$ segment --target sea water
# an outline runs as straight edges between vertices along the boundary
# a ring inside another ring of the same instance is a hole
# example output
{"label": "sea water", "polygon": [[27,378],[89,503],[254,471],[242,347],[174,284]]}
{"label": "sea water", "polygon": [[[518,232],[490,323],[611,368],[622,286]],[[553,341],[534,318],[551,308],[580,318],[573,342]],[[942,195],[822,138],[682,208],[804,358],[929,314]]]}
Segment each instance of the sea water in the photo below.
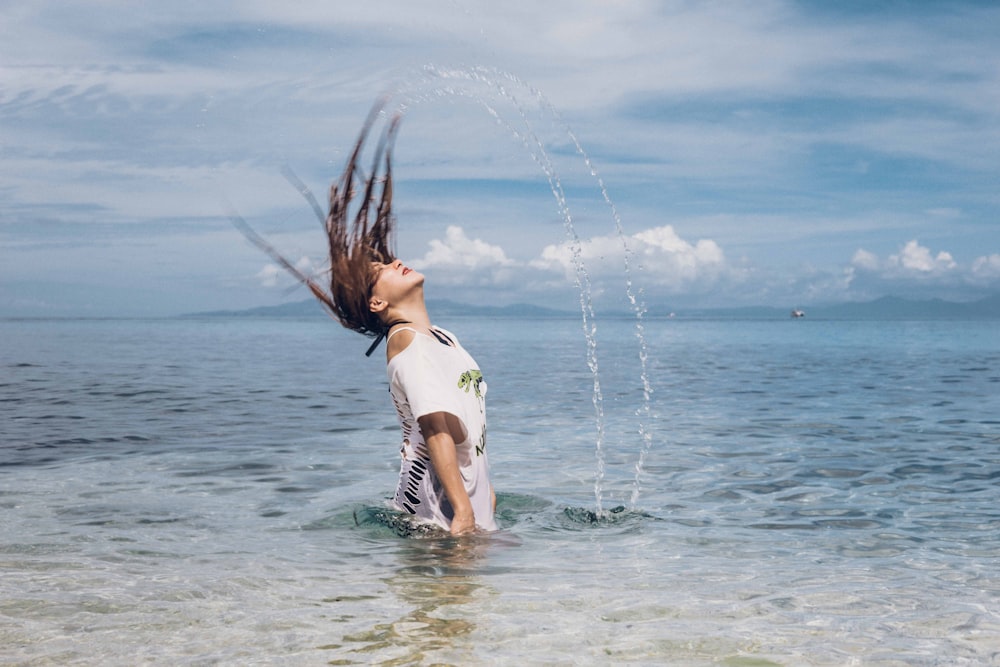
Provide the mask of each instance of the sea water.
{"label": "sea water", "polygon": [[365,359],[366,341],[327,320],[229,319],[0,321],[0,663],[19,665],[251,664],[728,665],[979,665],[1000,663],[1000,342],[996,322],[647,319],[650,445],[635,493],[635,463],[645,444],[636,419],[643,399],[632,320],[597,319],[606,427],[602,514],[594,512],[595,434],[591,376],[579,322],[572,319],[441,319],[478,359],[488,383],[489,450],[503,531],[477,539],[403,538],[373,518],[395,486],[399,435],[379,355]]}

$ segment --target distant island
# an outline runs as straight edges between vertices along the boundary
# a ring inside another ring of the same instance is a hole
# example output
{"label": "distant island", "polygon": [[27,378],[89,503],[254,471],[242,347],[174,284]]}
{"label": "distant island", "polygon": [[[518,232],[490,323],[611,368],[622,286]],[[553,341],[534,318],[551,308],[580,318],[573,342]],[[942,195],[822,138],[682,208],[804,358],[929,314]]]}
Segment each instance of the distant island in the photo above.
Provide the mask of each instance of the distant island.
{"label": "distant island", "polygon": [[[1000,294],[995,294],[973,302],[955,302],[938,299],[914,300],[888,296],[870,301],[818,306],[795,304],[794,309],[804,313],[799,319],[873,319],[877,320],[1000,319]],[[579,311],[554,309],[527,304],[516,304],[505,306],[471,305],[445,300],[428,300],[428,309],[437,315],[452,317],[464,316],[498,318],[579,318]],[[769,319],[790,319],[793,308],[789,307],[758,307],[687,309],[650,308],[645,317],[655,319],[671,317],[684,318]],[[228,310],[191,313],[179,316],[186,318],[302,318],[326,316],[318,301],[311,299],[243,310]],[[598,317],[633,317],[631,313],[598,311]]]}

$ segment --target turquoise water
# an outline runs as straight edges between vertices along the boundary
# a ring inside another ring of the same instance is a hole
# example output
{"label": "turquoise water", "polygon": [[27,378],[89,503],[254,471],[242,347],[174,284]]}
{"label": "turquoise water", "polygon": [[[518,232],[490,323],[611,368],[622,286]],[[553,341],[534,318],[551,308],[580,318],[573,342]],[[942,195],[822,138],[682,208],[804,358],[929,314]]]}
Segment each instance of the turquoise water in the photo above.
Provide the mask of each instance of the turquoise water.
{"label": "turquoise water", "polygon": [[598,319],[598,355],[606,416],[600,505],[617,511],[595,518],[596,423],[582,327],[574,320],[440,320],[457,333],[479,362],[489,385],[489,446],[503,532],[466,541],[401,538],[370,518],[395,485],[398,434],[380,360],[363,357],[366,341],[324,320],[0,321],[0,662],[7,664],[372,664],[981,665],[1000,663],[1000,342],[996,322],[902,322],[786,320],[648,320],[651,439],[635,508],[631,509],[643,409],[637,345],[632,322]]}

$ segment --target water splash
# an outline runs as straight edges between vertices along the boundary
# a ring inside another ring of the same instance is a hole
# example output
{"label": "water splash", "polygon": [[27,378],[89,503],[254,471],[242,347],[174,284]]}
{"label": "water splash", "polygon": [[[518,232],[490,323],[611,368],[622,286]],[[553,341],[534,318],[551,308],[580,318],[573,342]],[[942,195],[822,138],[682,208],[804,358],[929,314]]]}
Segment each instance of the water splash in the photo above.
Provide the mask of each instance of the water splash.
{"label": "water splash", "polygon": [[651,520],[656,521],[660,520],[655,516],[639,510],[629,509],[622,505],[618,505],[603,511],[593,511],[586,508],[576,507],[565,507],[558,519],[561,524],[571,530],[576,530],[590,528],[622,528],[630,530],[638,529]]}
{"label": "water splash", "polygon": [[[643,319],[646,309],[634,287],[632,275],[632,253],[616,206],[610,197],[608,190],[596,167],[577,136],[543,94],[511,73],[479,67],[472,70],[479,76],[492,77],[510,81],[528,91],[535,100],[557,123],[570,139],[598,186],[603,199],[610,209],[617,235],[623,247],[624,255],[625,289],[627,298],[636,320],[635,333],[639,348],[640,374],[643,396],[642,404],[637,413],[638,420],[638,430],[642,443],[635,468],[635,474],[629,509],[635,509],[638,501],[644,464],[652,443],[652,433],[648,425],[651,417],[651,396],[653,392],[648,371],[648,350]],[[523,118],[526,113],[519,107]]]}
{"label": "water splash", "polygon": [[[426,76],[445,80],[458,79],[485,85],[518,109],[523,124],[530,129],[531,125],[525,108],[511,91],[510,86],[525,91],[538,107],[545,111],[568,137],[597,184],[603,199],[610,209],[616,234],[622,245],[624,253],[625,293],[636,321],[635,334],[637,340],[642,390],[642,403],[636,414],[641,445],[636,464],[629,507],[635,510],[641,489],[641,481],[646,459],[652,444],[652,432],[649,426],[651,419],[651,396],[653,392],[648,370],[648,347],[645,337],[644,317],[646,308],[634,286],[632,261],[633,254],[624,231],[620,215],[599,172],[577,136],[543,94],[513,74],[493,68],[477,67],[465,69],[444,69],[428,66],[423,69]],[[542,144],[532,130],[533,146],[527,146],[533,157],[540,155],[544,158],[543,168],[553,189],[567,224],[567,231],[571,238],[574,263],[578,273],[586,275],[580,256],[580,243],[572,224],[564,194]],[[584,309],[584,326],[589,348],[596,343],[593,325],[588,332],[588,322],[593,322],[593,308],[589,301],[589,275],[585,283],[588,292],[585,298],[588,302]],[[604,476],[604,456],[598,453],[598,487],[595,491],[599,510],[601,505],[600,484]],[[511,129],[499,116],[494,108],[490,108],[491,115]],[[595,375],[596,379],[596,358],[593,358]],[[604,439],[601,431],[599,445]],[[595,386],[595,398],[599,388]]]}

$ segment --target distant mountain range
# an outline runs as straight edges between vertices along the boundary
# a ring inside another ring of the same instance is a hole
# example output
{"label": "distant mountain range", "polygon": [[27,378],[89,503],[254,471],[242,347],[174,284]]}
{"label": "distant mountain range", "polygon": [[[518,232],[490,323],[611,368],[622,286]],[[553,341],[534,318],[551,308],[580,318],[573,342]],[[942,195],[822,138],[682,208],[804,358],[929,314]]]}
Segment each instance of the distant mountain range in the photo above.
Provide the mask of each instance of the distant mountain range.
{"label": "distant mountain range", "polygon": [[[808,319],[883,319],[887,320],[966,319],[1000,319],[1000,293],[972,302],[955,302],[938,299],[912,300],[889,296],[866,302],[857,302],[823,306],[798,306]],[[579,311],[560,310],[525,304],[501,306],[469,305],[446,300],[428,300],[428,309],[436,315],[452,317],[458,316],[529,318],[552,318],[579,317]],[[186,314],[181,317],[237,317],[294,318],[326,316],[316,299],[308,299],[303,301],[241,310],[214,311]],[[768,319],[791,317],[792,308],[756,307],[743,308],[679,309],[673,312],[676,317],[735,318]],[[672,311],[650,309],[647,318],[669,317]],[[616,316],[629,314],[599,312],[601,316]]]}
{"label": "distant mountain range", "polygon": [[910,300],[889,296],[868,302],[858,303],[848,303],[814,309],[814,315],[822,317],[844,319],[989,319],[1000,318],[1000,294],[996,294],[973,302],[952,302],[939,299],[923,300]]}

